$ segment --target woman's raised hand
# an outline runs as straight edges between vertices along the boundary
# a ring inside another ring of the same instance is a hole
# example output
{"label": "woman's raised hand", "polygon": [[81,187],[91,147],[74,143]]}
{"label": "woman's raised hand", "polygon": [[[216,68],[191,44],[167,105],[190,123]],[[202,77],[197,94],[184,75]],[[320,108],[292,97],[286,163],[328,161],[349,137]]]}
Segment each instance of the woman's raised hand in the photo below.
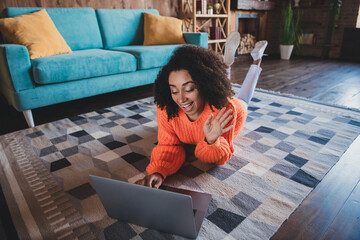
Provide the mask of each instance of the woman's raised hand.
{"label": "woman's raised hand", "polygon": [[163,178],[161,174],[157,173],[153,173],[153,174],[146,176],[142,179],[139,180],[135,182],[135,184],[142,185],[150,187],[159,188],[163,182]]}
{"label": "woman's raised hand", "polygon": [[232,110],[230,109],[226,111],[226,107],[222,108],[218,114],[215,118],[213,118],[213,114],[210,114],[204,124],[203,129],[206,139],[207,143],[209,144],[213,144],[217,139],[219,137],[233,128],[233,124],[225,128],[226,125],[230,122],[233,117],[231,113],[232,113]]}

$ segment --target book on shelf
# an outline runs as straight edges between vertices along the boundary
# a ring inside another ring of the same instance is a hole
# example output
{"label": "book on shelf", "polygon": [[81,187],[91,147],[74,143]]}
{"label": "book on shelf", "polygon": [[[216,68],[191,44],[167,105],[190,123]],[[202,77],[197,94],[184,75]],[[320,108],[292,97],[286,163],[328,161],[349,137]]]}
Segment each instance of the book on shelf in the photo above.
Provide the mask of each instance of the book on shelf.
{"label": "book on shelf", "polygon": [[207,0],[196,0],[196,11],[197,13],[200,9],[201,14],[207,14]]}
{"label": "book on shelf", "polygon": [[221,27],[210,27],[210,39],[213,40],[217,40],[221,39]]}
{"label": "book on shelf", "polygon": [[313,45],[315,42],[315,34],[313,33],[302,33],[299,40],[299,44],[306,45]]}

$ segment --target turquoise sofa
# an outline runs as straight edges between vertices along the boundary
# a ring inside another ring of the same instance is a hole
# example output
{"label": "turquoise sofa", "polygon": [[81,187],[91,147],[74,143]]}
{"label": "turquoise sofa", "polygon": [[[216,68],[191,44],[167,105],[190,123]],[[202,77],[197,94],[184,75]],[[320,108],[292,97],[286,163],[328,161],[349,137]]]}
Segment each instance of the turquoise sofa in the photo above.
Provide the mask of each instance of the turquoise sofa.
{"label": "turquoise sofa", "polygon": [[[33,128],[34,124],[31,109],[101,94],[153,83],[162,66],[167,63],[174,50],[182,45],[164,45],[142,46],[144,37],[143,28],[143,13],[147,12],[159,15],[158,11],[154,9],[143,10],[137,9],[99,9],[95,10],[91,8],[45,8],[58,30],[73,52],[71,53],[38,58],[30,60],[27,49],[23,45],[7,44],[0,44],[0,90],[10,104],[16,109],[23,112],[29,126]],[[184,38],[187,44],[194,44],[207,48],[208,38],[206,33],[183,33]],[[5,17],[11,17],[40,10],[42,8],[30,8],[8,7],[4,12]]]}

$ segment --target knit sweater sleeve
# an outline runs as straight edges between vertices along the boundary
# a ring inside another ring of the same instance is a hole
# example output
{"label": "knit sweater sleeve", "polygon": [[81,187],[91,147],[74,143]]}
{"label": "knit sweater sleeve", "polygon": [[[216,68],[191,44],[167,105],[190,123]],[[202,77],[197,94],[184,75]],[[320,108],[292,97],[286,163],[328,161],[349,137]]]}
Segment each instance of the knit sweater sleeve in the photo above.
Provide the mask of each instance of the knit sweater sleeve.
{"label": "knit sweater sleeve", "polygon": [[159,173],[165,178],[169,175],[176,173],[180,168],[185,160],[185,151],[171,124],[168,120],[166,110],[161,110],[159,107],[157,110],[158,136],[158,143],[156,147],[152,150],[150,163],[146,169],[148,174]]}
{"label": "knit sweater sleeve", "polygon": [[196,157],[202,161],[208,163],[214,163],[218,165],[222,165],[226,163],[232,156],[234,152],[233,141],[237,136],[244,126],[246,119],[247,114],[245,106],[241,102],[236,99],[232,99],[227,107],[232,109],[233,117],[231,121],[227,126],[231,125],[235,126],[231,130],[225,133],[216,140],[213,144],[209,145],[204,139],[199,142],[196,147],[195,152]]}

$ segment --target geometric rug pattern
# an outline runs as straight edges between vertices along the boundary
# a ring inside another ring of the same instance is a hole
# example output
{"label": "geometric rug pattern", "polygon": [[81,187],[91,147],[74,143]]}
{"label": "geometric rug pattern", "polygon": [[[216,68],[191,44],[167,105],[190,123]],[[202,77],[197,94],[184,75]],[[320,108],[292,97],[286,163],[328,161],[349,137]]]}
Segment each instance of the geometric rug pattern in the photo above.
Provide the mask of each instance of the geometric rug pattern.
{"label": "geometric rug pattern", "polygon": [[[151,97],[92,112],[0,136],[0,181],[19,239],[181,239],[180,237],[115,220],[108,217],[88,178],[90,174],[131,182],[135,181],[143,177],[151,152],[157,141],[156,107]],[[234,142],[235,152],[232,158],[223,166],[203,163],[193,156],[194,146],[184,144],[187,154],[187,159],[179,172],[167,178],[163,185],[210,193],[212,197],[207,214],[197,239],[269,239],[281,225],[323,178],[360,133],[360,111],[315,102],[305,99],[257,90],[249,106],[247,120],[244,128]],[[235,92],[239,89],[238,85],[234,85]]]}

